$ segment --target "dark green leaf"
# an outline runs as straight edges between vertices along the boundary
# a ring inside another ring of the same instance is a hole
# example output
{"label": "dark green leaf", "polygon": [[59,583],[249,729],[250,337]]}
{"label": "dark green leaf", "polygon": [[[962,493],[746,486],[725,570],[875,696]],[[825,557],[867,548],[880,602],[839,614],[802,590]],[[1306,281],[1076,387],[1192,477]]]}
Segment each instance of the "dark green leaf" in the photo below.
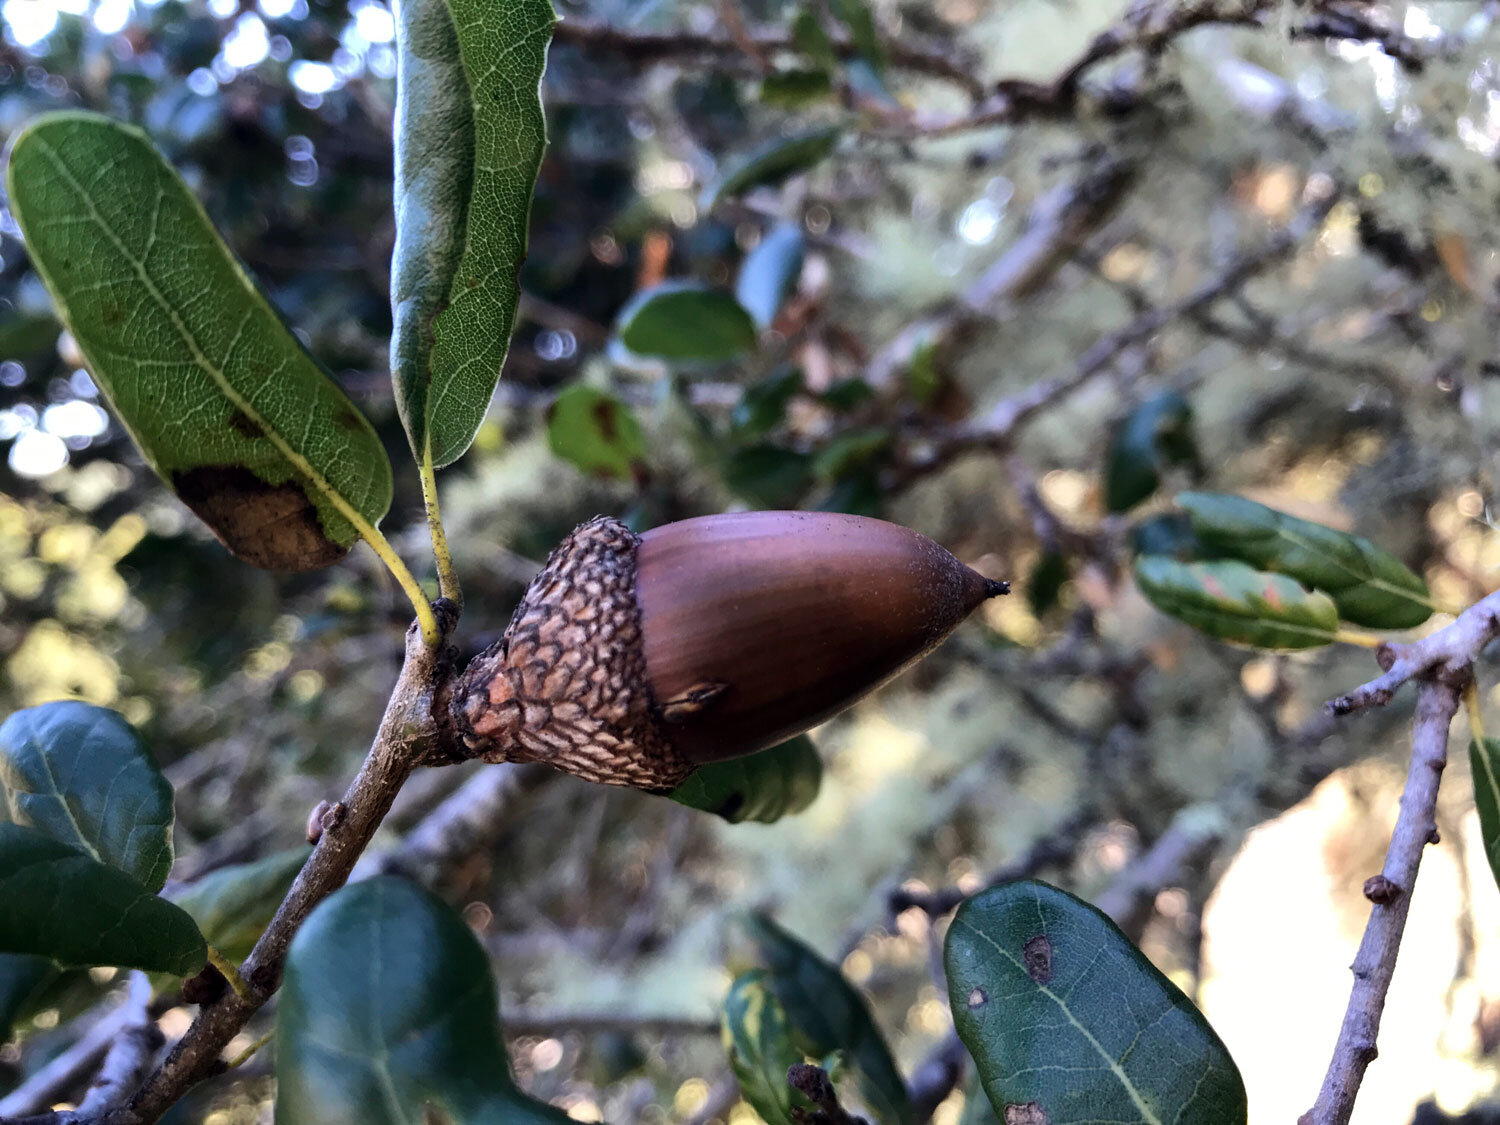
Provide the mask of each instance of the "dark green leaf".
{"label": "dark green leaf", "polygon": [[1476,808],[1478,814],[1485,853],[1496,882],[1500,886],[1500,740],[1487,738],[1482,741],[1470,739],[1470,760]]}
{"label": "dark green leaf", "polygon": [[815,745],[806,735],[800,735],[784,743],[746,757],[711,763],[701,767],[686,781],[671,792],[670,797],[684,805],[712,813],[732,823],[747,821],[772,823],[784,816],[798,813],[810,805],[819,791],[822,775],[822,764]]}
{"label": "dark green leaf", "polygon": [[795,46],[812,60],[828,68],[834,67],[838,62],[835,47],[822,26],[815,12],[808,8],[801,8],[793,19],[791,26],[791,37]]}
{"label": "dark green leaf", "polygon": [[833,87],[831,74],[827,69],[819,68],[778,70],[762,78],[760,100],[767,105],[785,109],[800,109],[829,97],[832,93]]}
{"label": "dark green leaf", "polygon": [[172,862],[173,793],[134,729],[115,711],[75,701],[59,701],[16,712],[0,725],[0,784],[6,803],[0,811],[11,823],[34,827],[100,862],[123,871],[154,893],[163,886]]}
{"label": "dark green leaf", "polygon": [[753,319],[731,294],[694,282],[678,281],[664,283],[638,293],[621,311],[618,321],[619,337],[626,347],[638,355],[681,361],[718,362],[728,360],[754,348],[759,338]]}
{"label": "dark green leaf", "polygon": [[1190,519],[1184,513],[1168,512],[1149,517],[1138,524],[1131,530],[1130,543],[1132,551],[1139,555],[1157,555],[1168,556],[1184,562],[1204,558],[1205,546],[1194,533]]}
{"label": "dark green leaf", "polygon": [[436,1110],[455,1125],[567,1123],[566,1114],[527,1097],[514,1085],[501,1034],[495,986],[485,953],[461,918],[442,902],[412,883],[385,875],[344,887],[317,907],[294,938],[288,954],[277,1014],[277,1125],[406,1125]]}
{"label": "dark green leaf", "polygon": [[838,480],[817,505],[817,510],[860,515],[879,518],[882,506],[882,495],[877,475],[867,469]]}
{"label": "dark green leaf", "polygon": [[784,222],[768,233],[742,263],[736,286],[735,297],[759,327],[766,328],[773,322],[787,296],[795,286],[802,267],[805,244],[800,228],[794,224]]}
{"label": "dark green leaf", "polygon": [[207,941],[232,961],[239,962],[245,959],[267,926],[309,854],[308,847],[296,847],[255,861],[222,867],[196,880],[175,896],[174,901],[194,919]]}
{"label": "dark green leaf", "polygon": [[877,73],[883,68],[885,61],[885,50],[874,21],[873,14],[866,0],[832,0],[832,9],[835,15],[848,30],[856,51]]}
{"label": "dark green leaf", "polygon": [[52,349],[55,345],[62,328],[55,318],[49,315],[24,315],[8,315],[0,324],[0,360],[11,360],[22,359]]}
{"label": "dark green leaf", "polygon": [[976,1062],[986,1092],[998,1118],[1076,1125],[1106,1121],[1175,1125],[1240,1125],[1247,1117],[1246,1094],[1238,1072],[1225,1047],[1193,1004],[1098,909],[1046,884],[1028,881],[1000,886],[977,895],[960,907],[948,931],[945,953],[950,1002],[959,1035]]}
{"label": "dark green leaf", "polygon": [[1122,512],[1148,498],[1160,485],[1162,469],[1175,464],[1198,466],[1198,454],[1191,430],[1192,410],[1186,398],[1176,391],[1165,391],[1148,398],[1135,407],[1113,434],[1106,460],[1105,484],[1106,504],[1110,511]]}
{"label": "dark green leaf", "polygon": [[735,978],[723,1004],[723,1037],[731,1068],[744,1099],[768,1125],[794,1125],[792,1107],[812,1108],[787,1083],[788,1067],[806,1061],[803,1052],[794,1046],[786,1014],[771,987],[766,972],[757,968]]}
{"label": "dark green leaf", "polygon": [[705,191],[703,203],[706,212],[722,200],[739,195],[757,186],[778,184],[792,176],[810,169],[832,153],[842,133],[842,129],[835,127],[775,138],[736,160],[727,161],[721,177]]}
{"label": "dark green leaf", "polygon": [[1433,610],[1426,583],[1393,556],[1366,539],[1303,520],[1237,496],[1200,492],[1180,493],[1177,501],[1189,512],[1197,536],[1218,552],[1246,561],[1260,569],[1281,572],[1331,596],[1341,617],[1351,622],[1373,628],[1408,628],[1424,623]]}
{"label": "dark green leaf", "polygon": [[891,444],[892,432],[882,426],[847,431],[834,438],[816,456],[811,465],[814,476],[821,480],[831,481],[869,464]]}
{"label": "dark green leaf", "polygon": [[1339,627],[1337,610],[1326,594],[1309,591],[1286,576],[1257,571],[1238,561],[1183,563],[1156,555],[1138,558],[1134,573],[1140,592],[1160,610],[1220,639],[1266,649],[1295,649],[1316,647],[1333,642]]}
{"label": "dark green leaf", "polygon": [[864,999],[835,968],[764,915],[750,915],[745,926],[767,971],[765,982],[785,1010],[795,1044],[809,1056],[820,1057],[843,1051],[868,1109],[882,1125],[901,1125],[912,1117],[905,1084]]}
{"label": "dark green leaf", "polygon": [[731,423],[737,437],[748,438],[759,437],[777,425],[784,419],[788,405],[803,386],[803,374],[799,369],[787,367],[779,369],[764,379],[745,388],[731,415]]}
{"label": "dark green leaf", "polygon": [[0,952],[45,955],[65,965],[129,967],[186,975],[199,971],[207,959],[203,938],[189,915],[176,906],[160,898],[130,876],[48,836],[38,829],[0,823],[0,903]]}
{"label": "dark green leaf", "polygon": [[629,407],[607,392],[581,384],[569,387],[558,396],[547,415],[549,445],[554,454],[567,460],[584,472],[596,476],[628,478],[635,467],[644,460],[646,452],[645,440],[638,422]]}
{"label": "dark green leaf", "polygon": [[820,396],[822,402],[836,410],[850,410],[871,399],[874,395],[874,390],[867,381],[860,377],[855,376],[832,383]]}
{"label": "dark green leaf", "polygon": [[15,1024],[36,1010],[35,1002],[61,974],[60,967],[49,958],[35,955],[17,954],[0,954],[0,1045],[11,1040]]}
{"label": "dark green leaf", "polygon": [[272,569],[307,570],[336,562],[389,507],[393,485],[389,462],[374,429],[299,343],[221,241],[194,196],[139,130],[89,113],[67,112],[43,116],[22,132],[12,146],[7,180],[11,207],[27,239],[27,249],[98,383],[154,468],[237,556]]}
{"label": "dark green leaf", "polygon": [[736,451],[728,459],[723,470],[724,482],[731,491],[755,507],[769,509],[793,506],[811,484],[810,458],[805,454],[769,444],[760,444]]}
{"label": "dark green leaf", "polygon": [[400,84],[395,132],[397,241],[393,259],[391,366],[400,412],[417,459],[428,444],[436,467],[456,461],[469,446],[482,423],[506,356],[519,300],[518,272],[525,257],[532,194],[547,139],[539,89],[555,17],[550,0],[511,0],[499,6],[485,0],[409,0],[399,5]]}
{"label": "dark green leaf", "polygon": [[1068,560],[1058,551],[1052,550],[1043,553],[1038,559],[1026,584],[1028,604],[1034,616],[1040,617],[1057,604],[1061,590],[1069,575]]}

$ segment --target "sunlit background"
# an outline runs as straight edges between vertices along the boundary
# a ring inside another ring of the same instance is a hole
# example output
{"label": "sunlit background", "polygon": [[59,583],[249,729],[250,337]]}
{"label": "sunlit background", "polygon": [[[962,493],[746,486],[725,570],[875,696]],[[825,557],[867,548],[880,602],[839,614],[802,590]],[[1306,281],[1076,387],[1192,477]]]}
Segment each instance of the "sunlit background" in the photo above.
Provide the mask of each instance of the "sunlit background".
{"label": "sunlit background", "polygon": [[[829,775],[813,808],[774,827],[728,826],[647,797],[558,781],[538,791],[499,845],[444,886],[493,953],[521,1080],[581,1120],[688,1122],[712,1102],[725,1072],[715,1013],[730,978],[726,919],[763,904],[867,988],[903,1066],[915,1066],[950,1028],[931,962],[942,936],[917,909],[886,917],[889,890],[980,885],[984,874],[1085,809],[1075,857],[1043,875],[1095,895],[1178,816],[1209,817],[1224,846],[1159,894],[1141,946],[1200,1003],[1245,1071],[1254,1125],[1290,1122],[1312,1103],[1349,992],[1348,966],[1368,909],[1359,887],[1379,867],[1400,786],[1411,701],[1305,741],[1323,701],[1371,675],[1368,653],[1338,649],[1283,659],[1212,644],[1157,615],[1105,557],[1071,557],[1055,600],[1024,596],[1049,551],[1007,470],[981,452],[907,481],[892,452],[1057,373],[1142,307],[1173,300],[1294,217],[1315,176],[1335,177],[1350,190],[1294,255],[1201,321],[1176,320],[1114,368],[1027,423],[1016,445],[1050,511],[1087,537],[1120,538],[1100,495],[1106,437],[1133,403],[1161,386],[1190,396],[1208,484],[1371,536],[1417,568],[1444,601],[1464,605],[1500,585],[1494,478],[1499,441],[1500,43],[1493,4],[1374,4],[1428,59],[1412,69],[1369,41],[1281,35],[1307,13],[1288,3],[1258,29],[1205,27],[1181,39],[1161,61],[1153,108],[1124,123],[1058,120],[891,141],[888,121],[853,125],[829,165],[727,213],[704,214],[702,192],[735,154],[778,132],[853,116],[832,103],[767,107],[744,59],[631,62],[567,43],[554,47],[545,88],[552,148],[538,187],[521,322],[494,409],[467,460],[443,477],[445,513],[467,592],[470,649],[496,638],[536,561],[580,518],[610,510],[644,525],[735,505],[847,505],[914,525],[1017,588],[912,675],[819,733]],[[317,576],[272,576],[233,562],[140,461],[54,316],[8,211],[0,210],[0,710],[71,696],[115,707],[142,728],[177,789],[179,878],[295,843],[308,809],[350,776],[394,671],[402,601],[368,552]],[[386,4],[343,0],[3,0],[0,138],[43,110],[83,105],[140,123],[175,163],[300,336],[375,422],[398,468],[388,532],[414,563],[426,550],[419,498],[386,378],[395,22]],[[1440,808],[1441,845],[1428,850],[1381,1039],[1354,1121],[1402,1125],[1500,1102],[1500,898],[1480,843],[1460,734]],[[750,458],[719,462],[733,410],[770,364],[669,378],[608,345],[614,314],[641,284],[687,274],[724,285],[775,218],[795,219],[810,241],[789,338],[810,388]],[[1131,155],[1135,177],[1120,210],[1034,292],[1023,294],[923,391],[887,413],[825,397],[918,314],[972,281],[1023,234],[1031,209],[1101,147]],[[950,50],[979,76],[1049,79],[1122,13],[1120,0],[892,1],[874,5],[888,37]],[[646,470],[626,480],[590,479],[549,451],[546,413],[558,389],[583,379],[621,395],[648,433]],[[102,969],[0,1046],[0,1091],[35,1071],[114,978]],[[720,5],[666,0],[566,0],[563,16],[638,29],[716,30]],[[197,1094],[181,1120],[270,1121],[269,1060]],[[891,70],[892,104],[933,120],[966,109],[952,82]],[[807,468],[839,440],[883,427],[897,436],[848,469]],[[403,829],[465,774],[425,777]],[[790,5],[740,0],[753,26],[785,26]],[[577,1031],[566,1016],[619,1015],[610,1031]],[[965,1108],[961,1089],[933,1117],[957,1125]],[[192,1010],[174,1006],[160,1022],[179,1035]],[[1093,78],[1136,81],[1138,59]],[[1500,687],[1485,669],[1486,706],[1500,714]],[[731,1102],[719,1119],[749,1125],[751,1110]],[[1084,656],[1065,662],[1076,629],[1089,631]]]}

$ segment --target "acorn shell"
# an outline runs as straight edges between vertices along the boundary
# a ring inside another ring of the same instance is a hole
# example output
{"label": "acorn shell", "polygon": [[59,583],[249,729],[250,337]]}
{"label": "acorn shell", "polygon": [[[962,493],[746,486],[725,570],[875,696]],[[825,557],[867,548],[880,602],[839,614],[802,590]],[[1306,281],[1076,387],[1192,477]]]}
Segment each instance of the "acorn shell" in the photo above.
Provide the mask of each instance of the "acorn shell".
{"label": "acorn shell", "polygon": [[932,650],[983,600],[1008,588],[971,570],[934,542],[899,525],[863,517],[806,512],[753,512],[686,519],[636,536],[618,521],[601,516],[582,525],[557,547],[524,596],[502,641],[471,661],[456,683],[449,712],[465,753],[492,761],[541,761],[592,780],[655,790],[674,789],[700,765],[763,750],[828,719]]}

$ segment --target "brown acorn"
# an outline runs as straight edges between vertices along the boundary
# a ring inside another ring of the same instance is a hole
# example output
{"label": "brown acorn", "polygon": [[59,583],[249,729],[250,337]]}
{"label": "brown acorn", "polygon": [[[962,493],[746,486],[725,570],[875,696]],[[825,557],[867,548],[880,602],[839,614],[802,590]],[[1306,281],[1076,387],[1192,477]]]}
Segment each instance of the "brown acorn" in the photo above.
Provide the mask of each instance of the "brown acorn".
{"label": "brown acorn", "polygon": [[601,516],[582,525],[558,546],[526,592],[503,639],[471,662],[456,682],[450,713],[465,752],[489,761],[540,761],[595,781],[656,790],[673,789],[701,765],[766,749],[835,715],[931,651],[984,599],[1008,591],[1008,584],[985,579],[922,534],[885,521],[840,514],[776,511],[707,516],[669,524],[637,536],[617,520]]}

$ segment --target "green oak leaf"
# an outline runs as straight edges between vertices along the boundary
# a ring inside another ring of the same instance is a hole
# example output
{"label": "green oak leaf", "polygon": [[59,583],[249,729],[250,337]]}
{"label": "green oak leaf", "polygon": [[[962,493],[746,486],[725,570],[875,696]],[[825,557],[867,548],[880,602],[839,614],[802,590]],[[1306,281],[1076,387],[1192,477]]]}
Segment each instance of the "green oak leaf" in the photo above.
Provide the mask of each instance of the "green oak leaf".
{"label": "green oak leaf", "polygon": [[869,1111],[881,1125],[904,1125],[911,1120],[912,1110],[904,1081],[865,1000],[835,967],[763,914],[748,915],[744,926],[766,971],[765,983],[785,1010],[795,1044],[809,1057],[823,1057],[842,1051]]}
{"label": "green oak leaf", "polygon": [[391,368],[401,416],[418,462],[429,454],[436,468],[455,462],[469,447],[482,423],[507,353],[520,296],[518,273],[526,254],[531,200],[547,137],[539,88],[555,18],[551,0],[406,0],[399,6],[395,201],[397,239],[393,258]]}
{"label": "green oak leaf", "polygon": [[736,159],[727,161],[719,179],[704,191],[703,210],[708,211],[725,199],[740,195],[754,187],[775,185],[818,164],[832,153],[843,133],[842,127],[827,127],[786,136],[778,136]]}
{"label": "green oak leaf", "polygon": [[793,1107],[812,1109],[808,1102],[787,1082],[788,1067],[805,1061],[805,1054],[794,1045],[792,1032],[785,1012],[764,969],[743,973],[732,982],[722,1010],[722,1034],[726,1054],[743,1098],[768,1125],[794,1125]]}
{"label": "green oak leaf", "polygon": [[1258,571],[1238,561],[1184,562],[1162,556],[1142,556],[1136,562],[1134,576],[1141,593],[1159,610],[1220,639],[1260,648],[1289,650],[1322,646],[1336,640],[1339,628],[1337,608],[1324,593],[1309,591],[1286,576]]}
{"label": "green oak leaf", "polygon": [[26,238],[27,250],[98,384],[151,465],[238,558],[270,569],[305,570],[326,566],[344,555],[361,535],[370,535],[391,503],[391,468],[375,430],[300,344],[216,233],[206,214],[177,174],[139,130],[97,115],[72,111],[44,115],[27,126],[12,143],[7,178],[10,206]]}
{"label": "green oak leaf", "polygon": [[731,294],[691,281],[670,281],[641,291],[620,311],[617,324],[620,341],[634,354],[675,361],[698,362],[720,362],[730,360],[756,347],[759,335],[752,317]]}
{"label": "green oak leaf", "polygon": [[704,765],[668,795],[683,805],[712,813],[731,823],[747,821],[770,823],[803,810],[815,800],[821,784],[822,764],[815,745],[807,735],[800,735],[779,745],[748,756]]}
{"label": "green oak leaf", "polygon": [[201,876],[173,896],[173,901],[194,919],[207,941],[228,959],[237,963],[246,958],[268,925],[310,852],[306,846],[298,846],[254,861],[222,867]]}
{"label": "green oak leaf", "polygon": [[105,965],[156,971],[182,976],[197,972],[207,961],[204,939],[189,914],[156,895],[128,874],[104,864],[34,828],[0,822],[0,903],[0,952],[42,955],[69,966]]}
{"label": "green oak leaf", "polygon": [[1051,1125],[1094,1125],[1102,1121],[1170,1125],[1242,1125],[1247,1119],[1246,1093],[1238,1071],[1223,1044],[1195,1006],[1096,908],[1044,883],[1024,880],[983,891],[960,906],[947,933],[945,956],[950,1002],[959,1036],[974,1059],[995,1115],[1003,1121],[1044,1121]]}
{"label": "green oak leaf", "polygon": [[1469,750],[1475,800],[1486,857],[1498,885],[1500,885],[1500,740],[1485,738],[1481,740],[1471,739]]}
{"label": "green oak leaf", "polygon": [[1112,434],[1105,464],[1105,503],[1110,512],[1123,512],[1148,498],[1160,486],[1162,469],[1170,465],[1186,465],[1196,470],[1201,467],[1191,427],[1192,410],[1187,398],[1177,391],[1164,391],[1149,397],[1134,408]]}
{"label": "green oak leaf", "polygon": [[568,1115],[524,1095],[514,1083],[502,1039],[495,985],[487,956],[459,915],[428,892],[405,880],[384,875],[344,887],[316,907],[289,948],[276,1022],[278,1095],[274,1118],[279,1125],[404,1125],[433,1117],[459,1125],[565,1125]]}
{"label": "green oak leaf", "polygon": [[1242,497],[1204,492],[1180,493],[1176,500],[1188,512],[1197,537],[1217,553],[1242,560],[1262,570],[1284,573],[1307,586],[1328,593],[1344,620],[1372,628],[1406,629],[1423,623],[1434,611],[1426,583],[1392,555],[1367,539],[1294,517]]}
{"label": "green oak leaf", "polygon": [[36,828],[105,864],[125,872],[152,892],[162,889],[172,862],[173,793],[136,731],[115,711],[75,701],[56,701],[14,713],[0,725],[0,787],[5,801],[0,814],[12,823]]}
{"label": "green oak leaf", "polygon": [[628,478],[646,456],[646,442],[639,423],[628,406],[610,393],[582,384],[575,384],[562,392],[546,413],[549,445],[553,453],[592,476]]}

